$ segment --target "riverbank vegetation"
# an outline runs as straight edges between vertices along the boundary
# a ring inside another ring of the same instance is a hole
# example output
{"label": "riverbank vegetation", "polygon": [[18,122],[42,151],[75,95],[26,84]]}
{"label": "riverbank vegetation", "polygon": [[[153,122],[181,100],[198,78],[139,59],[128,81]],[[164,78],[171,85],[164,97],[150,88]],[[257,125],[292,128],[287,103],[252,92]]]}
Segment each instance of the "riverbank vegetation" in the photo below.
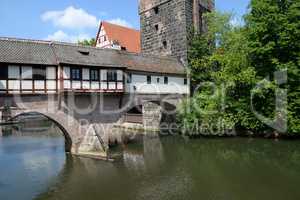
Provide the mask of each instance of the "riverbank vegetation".
{"label": "riverbank vegetation", "polygon": [[215,12],[207,14],[205,18],[208,24],[207,31],[200,34],[193,34],[190,41],[189,60],[189,66],[194,95],[180,106],[178,113],[178,120],[182,127],[183,132],[189,135],[235,135],[236,131],[251,134],[271,134],[277,136],[281,135],[300,136],[300,60],[300,1],[291,1],[285,0],[281,1],[269,0],[251,0],[248,13],[244,18],[244,22],[236,24],[232,14]]}

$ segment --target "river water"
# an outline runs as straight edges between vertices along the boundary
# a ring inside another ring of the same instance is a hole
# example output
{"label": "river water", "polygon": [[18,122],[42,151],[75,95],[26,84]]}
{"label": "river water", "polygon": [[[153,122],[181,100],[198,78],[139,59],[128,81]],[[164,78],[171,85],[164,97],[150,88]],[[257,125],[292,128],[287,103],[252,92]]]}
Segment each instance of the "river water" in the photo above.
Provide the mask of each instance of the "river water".
{"label": "river water", "polygon": [[113,163],[69,156],[64,153],[64,138],[58,137],[9,136],[0,138],[0,200],[92,200],[96,199],[119,200],[149,200],[153,199],[170,200],[197,200],[201,199],[206,200],[296,200],[300,200],[300,141],[279,141],[259,139],[234,138],[228,139],[209,139],[187,140],[180,137],[146,138],[140,143],[125,146],[120,155],[121,159]]}

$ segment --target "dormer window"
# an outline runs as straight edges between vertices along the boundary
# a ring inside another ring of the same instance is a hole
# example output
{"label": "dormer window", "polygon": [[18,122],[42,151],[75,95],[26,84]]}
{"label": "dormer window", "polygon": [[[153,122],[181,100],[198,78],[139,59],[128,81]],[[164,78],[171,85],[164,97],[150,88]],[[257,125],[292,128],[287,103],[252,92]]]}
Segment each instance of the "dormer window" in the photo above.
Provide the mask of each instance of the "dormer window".
{"label": "dormer window", "polygon": [[89,55],[90,52],[88,51],[82,50],[78,50],[79,53],[83,55]]}

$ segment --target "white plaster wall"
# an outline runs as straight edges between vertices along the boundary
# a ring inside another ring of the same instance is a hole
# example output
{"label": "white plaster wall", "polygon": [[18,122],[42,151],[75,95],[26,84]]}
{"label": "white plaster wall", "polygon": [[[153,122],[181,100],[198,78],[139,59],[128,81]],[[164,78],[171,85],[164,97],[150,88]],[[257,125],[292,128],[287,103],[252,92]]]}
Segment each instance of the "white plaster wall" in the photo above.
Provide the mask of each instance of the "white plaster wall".
{"label": "white plaster wall", "polygon": [[35,89],[40,90],[46,89],[45,88],[45,81],[41,80],[36,80],[34,81]]}
{"label": "white plaster wall", "polygon": [[81,89],[81,81],[72,81],[72,89]]}
{"label": "white plaster wall", "polygon": [[114,82],[109,82],[109,89],[111,90],[115,90],[116,88],[116,83]]}
{"label": "white plaster wall", "polygon": [[65,80],[64,81],[64,89],[71,89],[71,81]]}
{"label": "white plaster wall", "polygon": [[[147,94],[147,93],[154,94],[188,94],[189,92],[189,85],[184,85],[184,77],[182,77],[168,76],[168,84],[164,84],[164,76],[151,76],[152,82],[151,80],[151,84],[147,84],[147,75],[144,75],[132,74],[132,81],[131,83],[126,85],[126,92],[133,93],[133,92]],[[159,83],[157,82],[157,78],[159,78]],[[133,90],[135,86],[136,90]]]}
{"label": "white plaster wall", "polygon": [[117,83],[117,89],[119,90],[123,90],[124,88],[124,87],[123,83]]}
{"label": "white plaster wall", "polygon": [[54,67],[47,67],[46,69],[46,73],[47,79],[56,79],[56,68]]}
{"label": "white plaster wall", "polygon": [[47,90],[56,90],[56,81],[52,80],[47,80]]}
{"label": "white plaster wall", "polygon": [[100,89],[99,82],[92,82],[91,85],[91,89],[96,90]]}
{"label": "white plaster wall", "polygon": [[101,88],[99,89],[104,90],[109,89],[107,87],[107,83],[105,83],[101,82]]}
{"label": "white plaster wall", "polygon": [[18,80],[10,80],[9,79],[8,84],[9,89],[20,90],[20,81]]}
{"label": "white plaster wall", "polygon": [[82,84],[83,89],[90,89],[90,82],[88,81],[83,81]]}
{"label": "white plaster wall", "polygon": [[32,90],[33,88],[33,82],[30,80],[23,80],[21,83],[23,91],[24,90]]}

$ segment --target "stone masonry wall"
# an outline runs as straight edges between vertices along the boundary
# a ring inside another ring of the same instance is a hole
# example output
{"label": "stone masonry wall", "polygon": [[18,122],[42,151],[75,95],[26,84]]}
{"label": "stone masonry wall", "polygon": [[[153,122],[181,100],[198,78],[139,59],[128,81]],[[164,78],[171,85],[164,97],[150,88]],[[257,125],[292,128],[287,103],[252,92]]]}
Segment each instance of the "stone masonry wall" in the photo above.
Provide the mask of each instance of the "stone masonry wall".
{"label": "stone masonry wall", "polygon": [[[140,7],[139,9],[141,25],[141,36],[142,52],[146,54],[151,54],[163,56],[172,56],[177,58],[187,64],[187,60],[188,42],[189,34],[193,26],[193,10],[194,0],[140,0]],[[214,0],[202,0],[198,2],[205,7],[209,7],[209,9],[213,9],[214,5]]]}
{"label": "stone masonry wall", "polygon": [[162,110],[161,106],[151,102],[147,102],[143,104],[143,123],[145,130],[159,130],[162,116]]}

